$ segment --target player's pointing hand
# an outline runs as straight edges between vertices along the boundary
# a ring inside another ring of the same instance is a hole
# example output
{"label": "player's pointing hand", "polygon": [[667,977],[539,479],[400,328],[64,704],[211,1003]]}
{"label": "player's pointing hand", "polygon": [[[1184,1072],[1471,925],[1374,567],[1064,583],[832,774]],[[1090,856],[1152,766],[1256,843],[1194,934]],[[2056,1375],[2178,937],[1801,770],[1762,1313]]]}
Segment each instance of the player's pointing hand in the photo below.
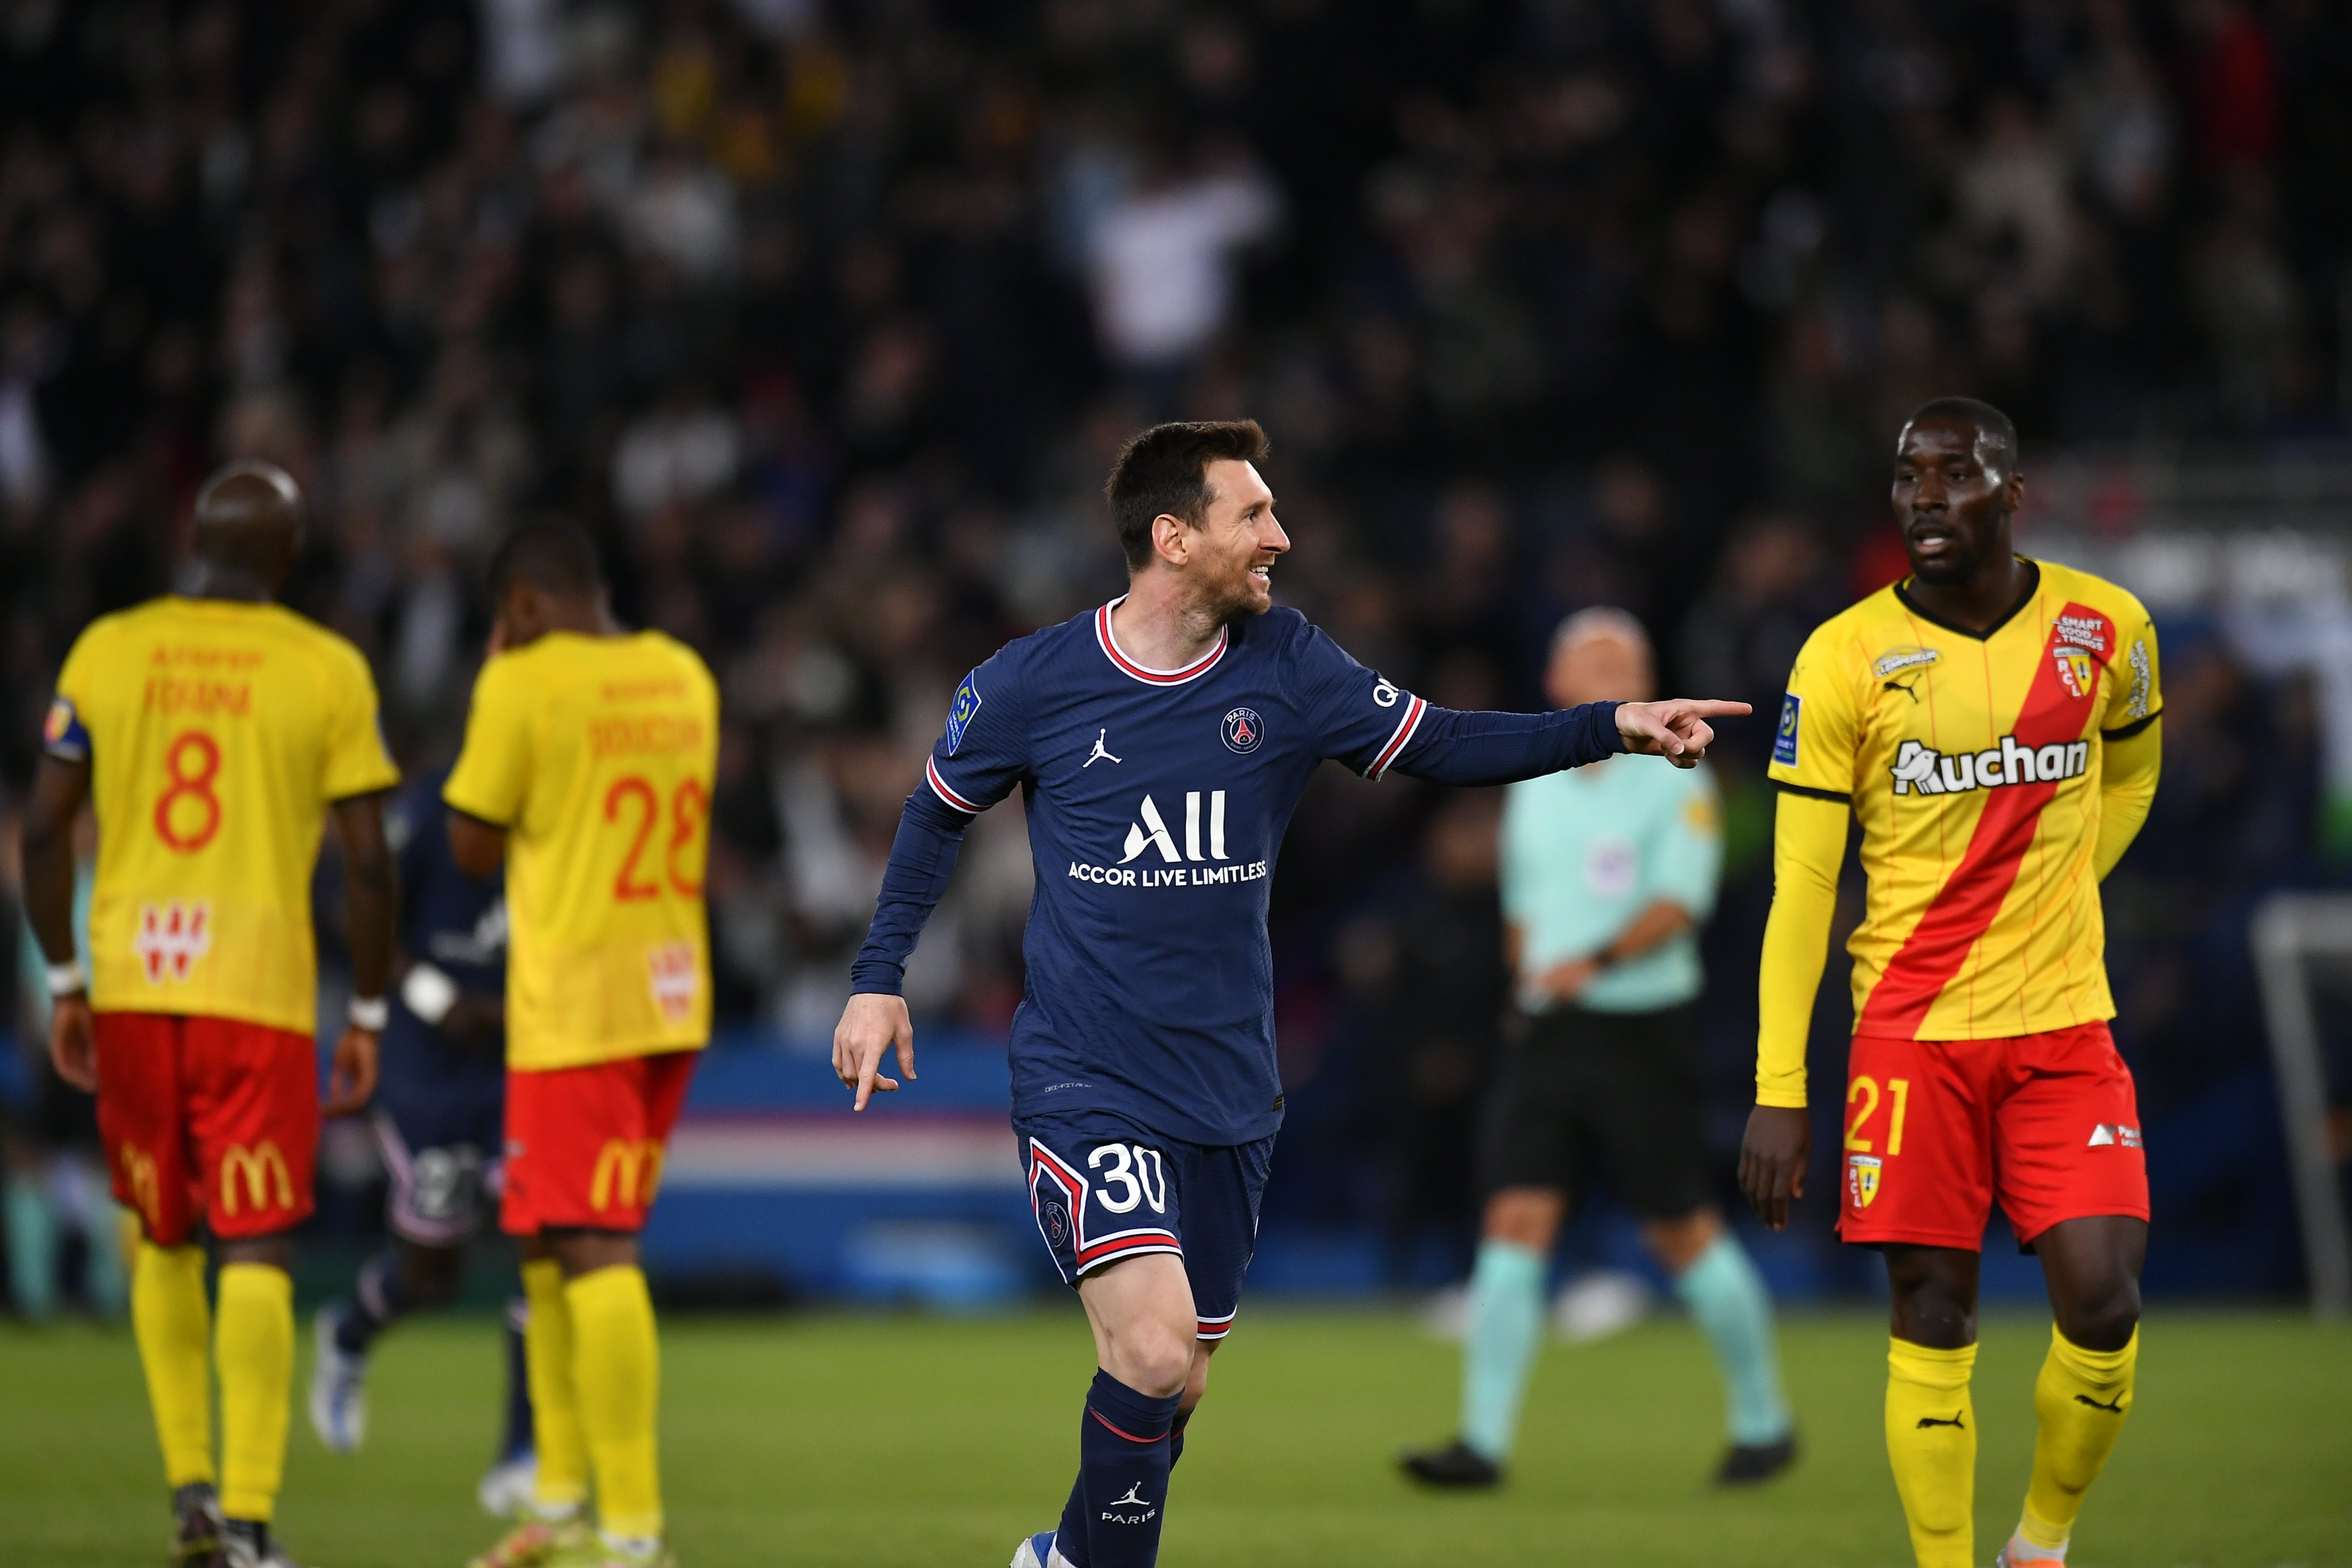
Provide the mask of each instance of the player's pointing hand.
{"label": "player's pointing hand", "polygon": [[1615,724],[1630,752],[1664,756],[1678,767],[1690,768],[1704,757],[1715,736],[1708,718],[1746,716],[1753,709],[1745,702],[1697,699],[1669,699],[1656,702],[1620,704],[1615,712]]}
{"label": "player's pointing hand", "polygon": [[863,1113],[873,1092],[896,1091],[900,1083],[880,1071],[886,1051],[895,1047],[898,1069],[908,1082],[915,1079],[911,1020],[902,996],[863,992],[851,997],[835,1035],[833,1061],[839,1080],[856,1092],[854,1109]]}

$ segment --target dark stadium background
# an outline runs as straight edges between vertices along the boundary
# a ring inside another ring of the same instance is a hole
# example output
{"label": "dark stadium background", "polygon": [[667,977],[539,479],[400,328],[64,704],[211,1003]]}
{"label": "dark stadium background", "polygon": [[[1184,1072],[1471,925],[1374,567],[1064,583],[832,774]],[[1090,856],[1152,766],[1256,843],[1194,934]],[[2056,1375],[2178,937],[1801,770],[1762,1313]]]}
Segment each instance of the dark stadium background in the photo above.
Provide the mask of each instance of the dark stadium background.
{"label": "dark stadium background", "polygon": [[[898,813],[959,674],[1003,639],[1099,602],[1120,580],[1097,486],[1121,436],[1155,417],[1255,415],[1294,549],[1276,588],[1368,663],[1444,705],[1530,706],[1543,639],[1567,611],[1616,602],[1651,626],[1674,689],[1771,705],[1803,632],[1900,569],[1882,497],[1893,431],[1928,395],[1972,392],[2017,417],[2033,474],[2073,475],[2074,535],[2126,545],[2201,475],[2293,468],[2352,498],[2352,17],[2325,0],[1646,0],[920,3],[7,0],[0,16],[0,825],[8,848],[58,660],[88,618],[163,589],[195,485],[217,459],[269,456],[309,487],[316,527],[294,601],[369,653],[404,767],[447,758],[486,627],[477,573],[505,525],[549,510],[587,520],[609,552],[623,614],[690,641],[721,675],[728,706],[711,885],[727,1033],[697,1103],[717,1124],[836,1135],[822,1056]],[[1437,1284],[1467,1259],[1466,1135],[1496,1008],[1489,798],[1325,772],[1301,806],[1275,885],[1280,1034],[1291,1109],[1266,1219],[1269,1288]],[[2166,612],[2166,779],[2152,820],[2108,889],[2119,1037],[2139,1080],[2158,1210],[2151,1289],[2285,1294],[2302,1266],[2246,933],[2262,894],[2344,882],[2322,696],[2297,669],[2253,658],[2228,614]],[[990,1125],[1028,883],[1016,812],[985,820],[912,982],[929,1057],[923,1086],[882,1111],[919,1155]],[[1745,1107],[1770,829],[1760,721],[1729,728],[1719,758],[1733,832],[1723,907],[1708,935],[1713,1132],[1727,1171]],[[734,1194],[717,1181],[670,1200],[711,1237],[871,1213],[907,1248],[1001,1218],[1003,1197]],[[1764,1262],[1785,1291],[1864,1290],[1871,1272],[1831,1245],[1820,1200]],[[363,1144],[348,1140],[321,1229],[355,1247],[373,1220]],[[1841,965],[1823,986],[1814,1071],[1833,1083],[1844,1007]],[[24,1160],[36,1066],[3,1051]],[[1604,1218],[1572,1239],[1588,1260],[1631,1255]],[[2232,520],[2262,527],[2282,497],[2258,483]],[[2031,1266],[1993,1256],[1996,1287],[2035,1291]]]}

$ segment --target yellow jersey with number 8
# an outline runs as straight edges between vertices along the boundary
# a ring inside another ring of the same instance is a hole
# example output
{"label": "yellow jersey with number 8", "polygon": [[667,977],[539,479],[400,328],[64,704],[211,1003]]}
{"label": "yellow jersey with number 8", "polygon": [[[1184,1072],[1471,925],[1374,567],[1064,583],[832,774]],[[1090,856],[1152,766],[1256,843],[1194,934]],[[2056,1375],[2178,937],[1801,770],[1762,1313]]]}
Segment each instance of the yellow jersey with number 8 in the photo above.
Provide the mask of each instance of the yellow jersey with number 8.
{"label": "yellow jersey with number 8", "polygon": [[516,1071],[547,1071],[704,1045],[711,1029],[709,949],[703,886],[717,756],[719,706],[715,682],[697,653],[667,635],[650,632],[608,638],[557,632],[487,662],[475,687],[462,752],[443,792],[449,807],[508,831],[508,1062]]}
{"label": "yellow jersey with number 8", "polygon": [[392,789],[399,777],[380,737],[375,688],[362,655],[346,641],[279,605],[169,596],[94,622],[76,642],[61,672],[44,736],[50,755],[89,763],[100,845],[89,920],[91,1006],[100,1010],[205,1015],[310,1033],[317,1027],[316,966],[310,889],[330,802]]}

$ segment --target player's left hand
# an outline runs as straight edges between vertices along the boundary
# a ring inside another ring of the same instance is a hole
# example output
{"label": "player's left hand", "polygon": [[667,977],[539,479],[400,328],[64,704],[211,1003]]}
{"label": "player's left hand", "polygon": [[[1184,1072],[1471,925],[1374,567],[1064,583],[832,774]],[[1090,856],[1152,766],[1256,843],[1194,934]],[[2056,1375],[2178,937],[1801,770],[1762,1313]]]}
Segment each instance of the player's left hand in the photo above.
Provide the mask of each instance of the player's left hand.
{"label": "player's left hand", "polygon": [[328,1117],[352,1114],[363,1107],[372,1097],[378,1077],[378,1035],[373,1031],[352,1027],[346,1030],[334,1050],[330,1075],[329,1096],[323,1109]]}
{"label": "player's left hand", "polygon": [[52,1009],[49,1046],[52,1066],[62,1080],[85,1092],[95,1093],[98,1084],[94,1049],[94,1029],[92,1014],[86,993],[76,993],[56,998]]}
{"label": "player's left hand", "polygon": [[908,1010],[902,997],[878,993],[860,993],[850,997],[835,1035],[833,1061],[839,1081],[855,1091],[854,1111],[864,1112],[873,1092],[896,1091],[900,1083],[880,1071],[885,1054],[895,1048],[899,1071],[909,1080],[914,1080],[913,1035]]}
{"label": "player's left hand", "polygon": [[1738,1186],[1759,1219],[1774,1232],[1786,1228],[1790,1202],[1803,1196],[1811,1140],[1810,1114],[1805,1109],[1758,1104],[1752,1111],[1739,1152]]}
{"label": "player's left hand", "polygon": [[1620,704],[1615,712],[1615,724],[1630,752],[1664,757],[1679,768],[1689,768],[1703,758],[1715,736],[1708,718],[1746,716],[1753,710],[1748,703],[1708,699],[1668,699],[1657,702]]}

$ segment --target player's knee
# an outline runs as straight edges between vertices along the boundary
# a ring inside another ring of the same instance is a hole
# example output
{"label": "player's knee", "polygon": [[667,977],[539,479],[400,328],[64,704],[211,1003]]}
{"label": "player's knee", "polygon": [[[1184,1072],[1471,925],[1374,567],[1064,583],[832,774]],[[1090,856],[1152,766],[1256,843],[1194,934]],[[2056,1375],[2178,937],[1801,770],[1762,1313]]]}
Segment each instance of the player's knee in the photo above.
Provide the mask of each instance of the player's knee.
{"label": "player's knee", "polygon": [[1486,1239],[1504,1241],[1541,1252],[1550,1249],[1565,1207],[1562,1194],[1550,1189],[1532,1187],[1506,1187],[1495,1193],[1486,1205],[1483,1230]]}
{"label": "player's knee", "polygon": [[1170,1325],[1146,1322],[1118,1337],[1113,1345],[1116,1364],[1108,1369],[1122,1383],[1146,1396],[1161,1399],[1186,1391],[1193,1373],[1192,1352],[1193,1338],[1188,1323],[1181,1333]]}
{"label": "player's knee", "polygon": [[1214,1343],[1196,1340],[1191,1357],[1189,1368],[1181,1396],[1181,1408],[1187,1412],[1197,1406],[1204,1396]]}
{"label": "player's knee", "polygon": [[402,1285],[414,1306],[426,1309],[445,1306],[457,1296],[462,1277],[463,1254],[455,1249],[412,1247],[404,1249]]}
{"label": "player's knee", "polygon": [[1963,1268],[1938,1255],[1943,1249],[1888,1252],[1892,1332],[1896,1338],[1933,1348],[1956,1348],[1974,1342],[1976,1326],[1976,1277],[1973,1266]]}
{"label": "player's knee", "polygon": [[2137,1281],[2126,1274],[2078,1293],[2076,1299],[2055,1304],[2059,1330],[2069,1342],[2085,1350],[2103,1352],[2117,1351],[2129,1343],[2140,1317],[2140,1298]]}

